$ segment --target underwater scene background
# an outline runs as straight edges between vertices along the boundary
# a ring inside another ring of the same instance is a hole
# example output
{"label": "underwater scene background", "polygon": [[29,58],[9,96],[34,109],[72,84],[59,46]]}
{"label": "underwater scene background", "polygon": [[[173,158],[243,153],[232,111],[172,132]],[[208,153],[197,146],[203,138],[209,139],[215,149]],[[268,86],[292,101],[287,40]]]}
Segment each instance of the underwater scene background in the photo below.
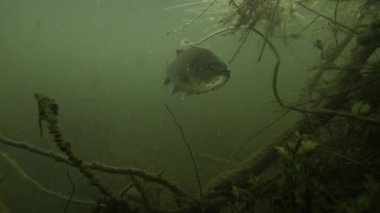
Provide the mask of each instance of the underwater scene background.
{"label": "underwater scene background", "polygon": [[[379,208],[375,201],[379,194],[379,84],[377,80],[380,63],[378,53],[380,25],[376,16],[379,4],[373,1],[304,1],[272,0],[262,1],[260,7],[253,1],[98,0],[0,0],[0,212],[168,212],[172,209],[182,212],[377,212]],[[208,93],[186,97],[172,93],[172,88],[164,86],[167,66],[176,58],[176,50],[188,48],[183,40],[195,42],[225,27],[236,27],[232,30],[216,35],[196,45],[209,49],[228,65],[231,77],[223,87]],[[47,120],[42,119],[34,94],[42,94],[53,99],[59,107],[58,120],[60,132],[76,157],[86,162],[100,162],[113,166],[138,169],[171,181],[190,196],[179,197],[157,183],[143,176],[112,174],[89,169],[80,169],[80,163],[68,165],[5,142],[13,140],[66,156],[52,138]],[[306,100],[302,93],[317,69],[328,69]],[[276,87],[284,103],[280,103],[274,92],[273,70],[278,61],[270,47],[273,43],[281,59]],[[265,157],[265,166],[257,171],[253,167],[230,177],[229,174],[253,162],[256,155]],[[89,171],[116,196],[110,197],[89,181],[83,170]],[[347,35],[351,36],[332,63],[324,64],[330,56],[329,48],[338,46],[348,40]],[[371,52],[355,49],[362,32],[366,32],[360,44],[370,46]],[[329,97],[348,96],[332,105],[328,105]],[[71,196],[91,203],[67,202]],[[214,183],[222,182],[231,177],[230,182],[213,187]],[[45,190],[63,195],[60,199]],[[42,123],[43,136],[40,135],[39,118]],[[265,37],[259,36],[253,29],[259,30]],[[353,57],[353,52],[360,53],[361,57]],[[199,184],[203,189],[203,194],[199,195]],[[301,105],[307,111],[296,108]],[[349,76],[340,76],[351,71]],[[271,155],[266,155],[269,146]]]}

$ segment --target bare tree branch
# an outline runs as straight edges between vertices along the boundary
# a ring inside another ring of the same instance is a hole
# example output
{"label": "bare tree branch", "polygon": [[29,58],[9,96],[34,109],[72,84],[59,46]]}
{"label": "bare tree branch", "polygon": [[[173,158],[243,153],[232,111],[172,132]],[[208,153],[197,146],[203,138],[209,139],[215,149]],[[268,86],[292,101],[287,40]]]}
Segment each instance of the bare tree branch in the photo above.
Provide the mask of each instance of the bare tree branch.
{"label": "bare tree branch", "polygon": [[62,193],[54,191],[48,189],[36,180],[26,173],[26,171],[11,157],[7,154],[3,152],[0,152],[0,154],[4,159],[10,163],[10,164],[16,171],[18,173],[25,179],[31,183],[41,191],[48,194],[60,199],[66,200],[67,201],[71,200],[71,202],[74,202],[79,204],[90,205],[95,205],[97,204],[93,201],[73,198],[62,194]]}
{"label": "bare tree branch", "polygon": [[[83,166],[90,169],[99,171],[111,174],[128,175],[135,176],[139,177],[148,181],[154,182],[163,186],[167,188],[176,195],[182,197],[187,198],[191,200],[195,200],[191,196],[186,193],[176,185],[176,184],[157,175],[143,171],[143,170],[131,168],[119,167],[112,166],[101,163],[95,162],[89,162],[83,161]],[[38,155],[43,156],[68,165],[73,166],[72,162],[70,161],[64,156],[55,152],[43,149],[30,144],[25,142],[22,142],[7,138],[1,135],[0,136],[0,143],[5,145],[14,147],[31,152]]]}

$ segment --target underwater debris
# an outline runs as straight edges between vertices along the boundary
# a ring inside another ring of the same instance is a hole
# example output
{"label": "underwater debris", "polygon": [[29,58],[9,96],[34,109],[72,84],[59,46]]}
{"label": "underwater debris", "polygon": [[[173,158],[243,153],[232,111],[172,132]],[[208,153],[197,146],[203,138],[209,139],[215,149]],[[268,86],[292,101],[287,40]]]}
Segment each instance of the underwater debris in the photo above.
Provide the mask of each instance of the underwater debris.
{"label": "underwater debris", "polygon": [[[53,191],[47,188],[41,183],[32,177],[24,170],[22,166],[17,163],[17,161],[7,154],[3,152],[0,152],[0,156],[10,163],[10,164],[20,176],[29,182],[38,189],[43,192],[50,195],[63,200],[69,200],[70,198],[65,195],[64,194],[59,192]],[[74,198],[70,200],[73,202],[86,205],[95,205],[95,202],[88,200],[78,199]]]}
{"label": "underwater debris", "polygon": [[36,93],[35,96],[35,97],[38,101],[38,121],[40,133],[41,138],[43,136],[42,121],[42,120],[46,120],[50,115],[54,116],[58,116],[58,105],[56,104],[54,99],[51,99],[47,97],[45,97],[40,94]]}
{"label": "underwater debris", "polygon": [[77,169],[88,179],[90,184],[97,188],[104,197],[107,202],[113,202],[113,207],[120,206],[124,206],[121,208],[127,211],[131,211],[127,203],[123,200],[119,200],[113,195],[111,191],[104,186],[94,175],[89,169],[82,164],[82,160],[75,156],[71,150],[71,146],[69,142],[65,142],[61,133],[58,126],[58,106],[53,99],[38,93],[36,93],[35,98],[37,101],[39,112],[39,122],[46,121],[48,124],[49,133],[53,136],[53,140],[61,151],[66,154],[68,158]]}

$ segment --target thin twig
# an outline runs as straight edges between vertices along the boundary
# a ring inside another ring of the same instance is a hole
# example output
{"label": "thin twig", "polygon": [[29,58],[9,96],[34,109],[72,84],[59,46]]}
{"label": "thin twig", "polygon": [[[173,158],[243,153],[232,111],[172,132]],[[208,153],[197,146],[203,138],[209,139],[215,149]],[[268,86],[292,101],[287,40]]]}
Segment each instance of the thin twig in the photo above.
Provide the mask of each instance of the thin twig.
{"label": "thin twig", "polygon": [[353,34],[347,34],[344,39],[343,38],[338,46],[333,46],[333,45],[328,49],[326,50],[327,56],[323,60],[321,65],[317,65],[318,69],[316,69],[316,72],[312,74],[313,76],[309,78],[311,80],[306,80],[306,85],[302,91],[301,92],[301,97],[310,97],[312,92],[315,88],[318,82],[319,82],[326,70],[324,67],[330,66],[330,65],[334,63],[334,62],[353,38]]}
{"label": "thin twig", "polygon": [[123,198],[126,194],[133,186],[133,184],[131,184],[127,185],[123,190],[122,189],[119,195],[120,198]]}
{"label": "thin twig", "polygon": [[[268,41],[269,46],[270,46],[274,53],[277,59],[274,69],[274,71],[272,81],[272,89],[276,100],[281,107],[295,111],[301,112],[304,113],[310,113],[323,114],[336,116],[343,117],[360,121],[372,124],[379,125],[380,127],[380,118],[368,117],[358,116],[354,114],[348,112],[317,108],[310,109],[306,108],[298,108],[293,106],[289,106],[284,103],[280,97],[277,88],[278,74],[280,63],[280,57],[277,51],[272,44]],[[253,30],[264,39],[265,39],[264,35],[259,31],[254,29],[251,30]]]}
{"label": "thin twig", "polygon": [[296,1],[297,4],[306,9],[322,17],[339,26],[351,32],[351,33],[358,34],[360,34],[357,31],[339,22],[334,20],[331,18],[325,15],[320,13],[309,7],[298,1],[297,3]]}
{"label": "thin twig", "polygon": [[182,27],[180,29],[174,30],[170,32],[165,33],[168,35],[172,33],[179,32],[177,31],[182,31],[187,28],[194,23],[208,11],[209,9],[210,8],[215,4],[217,0],[215,0],[209,4],[198,16],[193,19],[192,20],[191,22],[187,23]]}
{"label": "thin twig", "polygon": [[[270,48],[274,54],[278,62],[280,62],[280,56],[278,52],[272,43],[268,40],[267,41],[267,42]],[[263,33],[258,30],[254,28],[249,28],[249,30],[251,30],[257,34],[265,40],[265,36],[266,37]]]}
{"label": "thin twig", "polygon": [[340,1],[341,0],[337,0],[334,12],[334,22],[333,29],[334,35],[336,46],[338,46],[337,30],[336,27],[337,24],[335,23],[337,22],[338,8]]}
{"label": "thin twig", "polygon": [[295,38],[299,36],[299,34],[300,34],[310,27],[312,24],[320,18],[319,14],[318,16],[315,17],[311,22],[301,29],[295,33],[293,33],[288,35],[280,36],[275,36],[278,38]]}
{"label": "thin twig", "polygon": [[[0,155],[11,164],[11,165],[16,171],[19,174],[25,179],[31,183],[41,191],[60,199],[66,200],[70,200],[70,197],[65,196],[61,193],[53,191],[49,189],[48,189],[36,180],[27,174],[25,170],[12,158],[4,152],[0,152]],[[97,204],[93,201],[88,200],[74,199],[72,198],[71,197],[71,201],[79,204],[90,205],[95,205]]]}
{"label": "thin twig", "polygon": [[279,105],[284,108],[303,113],[310,113],[323,114],[336,116],[343,117],[360,121],[372,124],[379,125],[380,127],[380,120],[379,118],[369,117],[358,116],[354,114],[348,112],[332,110],[331,109],[315,108],[310,109],[306,108],[300,108],[292,106],[287,105],[282,101],[280,97],[277,89],[278,73],[280,61],[277,61],[274,71],[272,83],[272,86],[275,98]]}
{"label": "thin twig", "polygon": [[187,40],[181,41],[180,45],[185,46],[193,46],[198,45],[206,41],[215,36],[226,32],[231,31],[235,29],[234,27],[229,27],[227,28],[223,28],[216,31],[204,37],[197,41],[193,42]]}
{"label": "thin twig", "polygon": [[380,118],[371,116],[372,117],[359,116],[352,113],[347,112],[321,108],[314,108],[310,109],[306,108],[298,108],[286,106],[285,108],[292,109],[290,110],[297,111],[303,113],[322,114],[330,115],[334,116],[343,117],[359,121],[380,126]]}
{"label": "thin twig", "polygon": [[146,193],[144,188],[141,183],[136,179],[138,178],[132,177],[131,177],[135,187],[140,194],[142,199],[143,205],[147,210],[148,212],[152,212],[152,206],[150,204],[149,199]]}
{"label": "thin twig", "polygon": [[246,138],[240,145],[240,146],[234,155],[235,157],[236,158],[245,147],[252,139],[260,134],[275,124],[284,117],[292,111],[290,110],[288,110],[286,111],[280,115],[264,126],[257,131]]}
{"label": "thin twig", "polygon": [[317,151],[323,152],[334,156],[339,158],[344,159],[351,162],[355,164],[359,164],[359,162],[354,159],[351,158],[341,154],[334,152],[331,151],[326,149],[320,148],[316,148]]}
{"label": "thin twig", "polygon": [[231,64],[235,59],[240,52],[241,49],[246,42],[249,37],[251,33],[249,30],[242,38],[240,43],[238,47],[235,51],[232,57],[228,63]]}
{"label": "thin twig", "polygon": [[194,2],[181,4],[172,6],[165,8],[165,10],[169,10],[174,9],[180,7],[184,7],[200,4],[204,4],[209,2],[206,1],[201,1],[197,2]]}
{"label": "thin twig", "polygon": [[69,181],[72,187],[72,190],[70,194],[69,200],[68,200],[66,205],[65,208],[64,213],[67,213],[68,209],[69,206],[75,193],[75,185],[72,180],[70,174],[68,170],[66,168],[66,174]]}
{"label": "thin twig", "polygon": [[[308,104],[314,102],[321,102],[321,101],[326,99],[335,97],[343,95],[345,95],[352,92],[356,90],[358,90],[365,87],[370,85],[380,80],[380,75],[368,81],[367,82],[356,86],[348,89],[344,91],[340,92],[325,96],[321,98],[308,100],[304,102],[293,105],[293,107],[296,107]],[[340,68],[343,69],[351,69],[349,68]]]}
{"label": "thin twig", "polygon": [[370,117],[359,116],[348,112],[321,108],[301,108],[288,105],[285,104],[281,99],[278,92],[277,86],[279,66],[280,64],[279,56],[276,53],[276,58],[278,59],[274,70],[272,83],[272,87],[274,94],[276,100],[281,107],[295,111],[297,111],[303,113],[325,114],[327,115],[343,117],[355,120],[380,126],[380,118],[372,116]]}
{"label": "thin twig", "polygon": [[200,197],[202,197],[202,187],[199,173],[197,164],[196,164],[190,144],[188,143],[183,130],[182,126],[176,119],[173,112],[167,104],[165,104],[165,106],[170,114],[175,124],[178,128],[181,134],[182,138],[182,139],[188,150],[192,163],[194,167],[196,177],[198,186],[199,188]]}
{"label": "thin twig", "polygon": [[268,26],[268,30],[266,34],[262,48],[260,52],[260,54],[258,60],[259,61],[261,60],[267,41],[268,43],[268,38],[270,33],[272,29],[273,21],[275,15],[277,11],[278,6],[280,2],[280,0],[277,0],[275,7],[272,13],[270,21]]}

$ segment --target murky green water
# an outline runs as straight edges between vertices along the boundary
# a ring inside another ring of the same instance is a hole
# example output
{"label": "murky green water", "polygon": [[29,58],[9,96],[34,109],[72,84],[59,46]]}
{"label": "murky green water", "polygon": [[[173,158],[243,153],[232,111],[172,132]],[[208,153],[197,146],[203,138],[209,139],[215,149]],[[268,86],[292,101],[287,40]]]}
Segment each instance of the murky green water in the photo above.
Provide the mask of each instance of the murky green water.
{"label": "murky green water", "polygon": [[[231,161],[231,155],[247,137],[269,123],[283,112],[274,100],[271,88],[272,72],[275,59],[267,49],[261,62],[257,61],[263,41],[253,34],[230,66],[231,78],[225,86],[210,93],[181,99],[180,95],[171,95],[171,88],[163,86],[167,63],[173,61],[181,39],[198,40],[219,28],[216,21],[219,14],[207,14],[185,30],[167,35],[168,31],[179,28],[198,15],[184,10],[202,8],[205,4],[166,9],[184,1],[162,0],[80,0],[0,0],[0,133],[16,140],[28,142],[36,146],[58,151],[47,135],[42,140],[39,136],[37,106],[33,96],[36,91],[55,99],[60,107],[59,124],[66,140],[70,141],[74,152],[84,160],[99,161],[109,164],[130,167],[137,167],[156,173],[165,170],[164,177],[174,181],[190,193],[197,193],[195,177],[189,156],[180,134],[164,104],[169,106],[184,129],[185,134],[196,156],[202,181],[205,184],[222,171],[235,166],[237,162],[269,142],[271,138],[294,120],[295,115],[290,115],[249,142],[237,158]],[[19,163],[29,175],[40,182],[48,189],[68,194],[72,190],[66,174],[68,170],[76,186],[75,198],[96,199],[98,194],[76,170],[26,151],[0,145],[0,151],[7,153]],[[10,212],[62,212],[66,202],[42,192],[17,173],[6,160],[0,159],[0,175],[5,175],[0,184],[0,199]],[[322,34],[316,34],[289,44],[281,40],[275,40],[282,57],[281,80],[279,84],[283,98],[296,101],[307,69],[318,60],[319,52],[312,44]],[[223,61],[228,62],[239,45],[241,36],[238,32],[234,35],[216,37],[201,45],[216,53]],[[98,174],[101,179],[113,189],[120,190],[131,180],[126,177]],[[69,212],[88,212],[90,207],[73,203],[69,206]]]}

